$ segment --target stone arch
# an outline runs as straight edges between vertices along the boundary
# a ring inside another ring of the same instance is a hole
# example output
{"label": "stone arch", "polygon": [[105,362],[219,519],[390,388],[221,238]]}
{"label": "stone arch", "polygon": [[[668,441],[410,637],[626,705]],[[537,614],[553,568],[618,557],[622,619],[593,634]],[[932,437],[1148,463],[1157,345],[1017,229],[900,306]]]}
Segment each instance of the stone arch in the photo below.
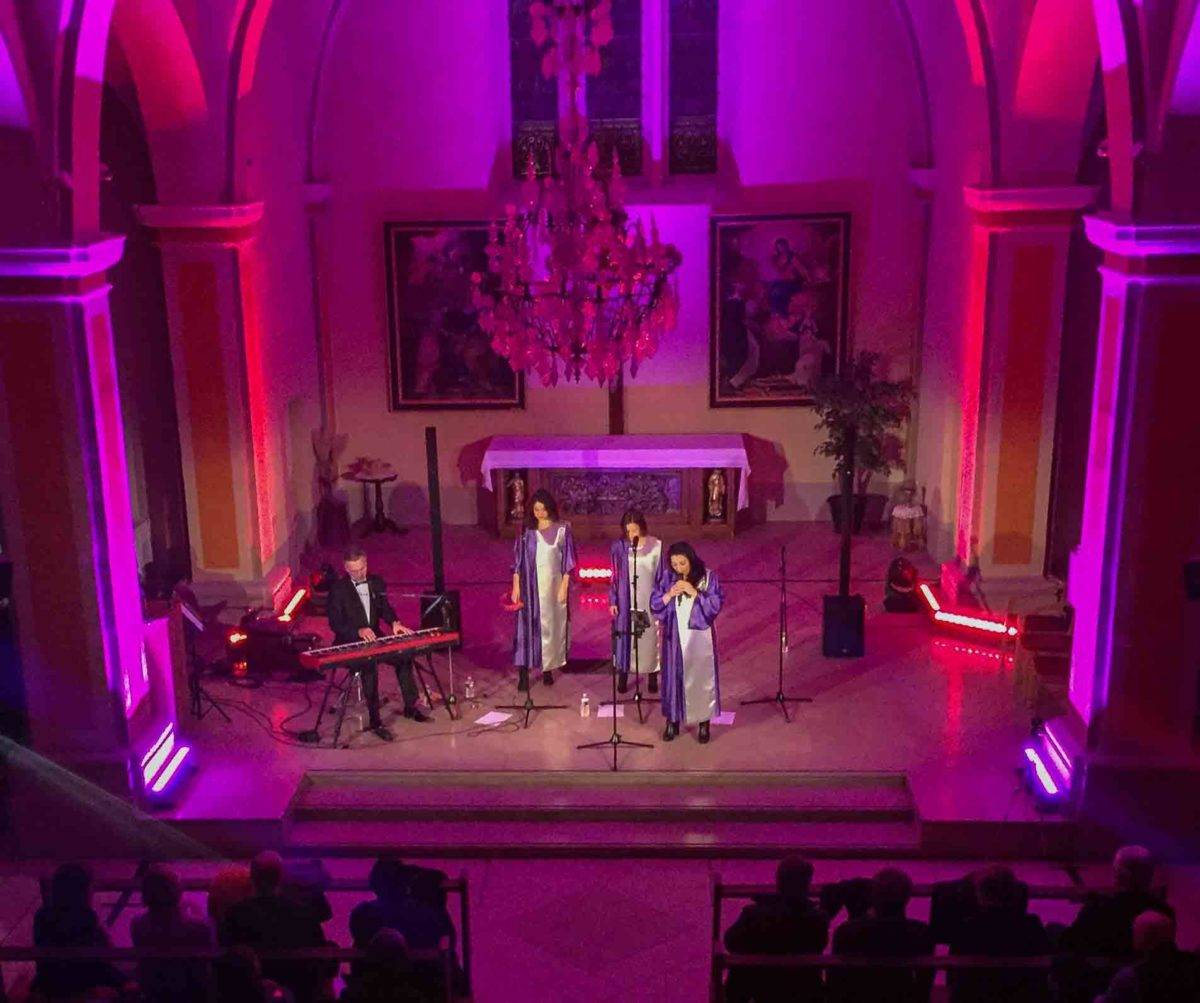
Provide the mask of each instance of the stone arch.
{"label": "stone arch", "polygon": [[1111,191],[1111,207],[1119,215],[1131,215],[1136,205],[1137,159],[1146,136],[1145,70],[1142,53],[1138,15],[1134,0],[1094,0],[1094,4],[1108,127],[1107,146]]}

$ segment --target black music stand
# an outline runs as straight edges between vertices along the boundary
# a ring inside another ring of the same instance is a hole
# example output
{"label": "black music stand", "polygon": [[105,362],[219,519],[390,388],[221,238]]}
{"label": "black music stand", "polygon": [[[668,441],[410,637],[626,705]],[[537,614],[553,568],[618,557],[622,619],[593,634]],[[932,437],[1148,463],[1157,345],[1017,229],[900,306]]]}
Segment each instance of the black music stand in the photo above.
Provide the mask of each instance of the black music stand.
{"label": "black music stand", "polygon": [[740,701],[742,706],[761,704],[775,704],[782,712],[787,723],[791,720],[787,707],[788,703],[812,703],[814,698],[806,696],[790,696],[785,693],[783,684],[784,656],[788,649],[787,630],[786,550],[786,545],[781,546],[780,567],[779,641],[778,654],[778,681],[776,693],[770,696]]}

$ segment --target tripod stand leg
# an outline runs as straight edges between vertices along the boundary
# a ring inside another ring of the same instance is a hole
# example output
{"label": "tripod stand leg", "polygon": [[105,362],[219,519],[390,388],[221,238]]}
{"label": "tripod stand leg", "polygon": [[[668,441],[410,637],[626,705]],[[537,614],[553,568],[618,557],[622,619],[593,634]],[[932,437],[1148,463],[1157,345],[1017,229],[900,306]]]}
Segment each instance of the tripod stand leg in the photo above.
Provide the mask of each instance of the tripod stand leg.
{"label": "tripod stand leg", "polygon": [[348,702],[353,683],[354,671],[347,669],[338,703],[338,714],[333,737],[333,747],[337,748],[347,709]]}

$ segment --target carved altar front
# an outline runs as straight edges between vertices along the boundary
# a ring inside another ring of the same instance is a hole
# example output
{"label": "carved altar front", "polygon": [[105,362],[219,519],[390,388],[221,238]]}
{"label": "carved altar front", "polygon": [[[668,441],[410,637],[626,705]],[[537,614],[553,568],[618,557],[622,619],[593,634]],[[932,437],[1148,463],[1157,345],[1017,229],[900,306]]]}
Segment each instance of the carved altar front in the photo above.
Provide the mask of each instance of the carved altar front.
{"label": "carved altar front", "polygon": [[569,520],[578,539],[612,538],[618,534],[620,516],[627,508],[638,508],[645,514],[654,534],[667,539],[727,537],[733,535],[737,510],[746,507],[749,467],[741,435],[702,435],[551,437],[496,437],[485,454],[479,496],[479,523],[497,534],[510,537],[519,532],[531,495],[541,487],[557,499],[562,519]]}

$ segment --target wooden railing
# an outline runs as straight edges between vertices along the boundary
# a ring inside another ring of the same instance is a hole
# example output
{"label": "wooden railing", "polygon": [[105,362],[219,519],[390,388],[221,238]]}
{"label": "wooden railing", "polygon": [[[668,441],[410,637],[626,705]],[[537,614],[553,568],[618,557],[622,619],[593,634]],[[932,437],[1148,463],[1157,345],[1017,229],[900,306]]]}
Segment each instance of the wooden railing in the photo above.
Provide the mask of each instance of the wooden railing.
{"label": "wooden railing", "polygon": [[[472,958],[470,928],[470,902],[468,878],[463,874],[456,878],[448,878],[442,884],[442,891],[458,897],[458,948],[467,992],[472,992]],[[141,878],[148,865],[144,863],[138,865],[136,873],[129,878],[99,877],[93,879],[92,886],[95,892],[118,892],[118,899],[106,916],[105,925],[111,927],[134,898],[140,894]],[[322,885],[322,890],[328,892],[371,892],[367,878],[332,878]],[[180,878],[183,891],[208,892],[212,882],[212,877],[189,876]],[[42,900],[45,902],[49,879],[41,878]]]}
{"label": "wooden railing", "polygon": [[[0,946],[0,962],[49,962],[65,964],[90,962],[133,963],[144,961],[215,962],[226,956],[227,948],[120,948],[116,947],[58,948]],[[290,950],[268,949],[254,951],[260,961],[332,962],[345,963],[366,959],[367,953],[360,949],[326,946]],[[408,953],[409,960],[415,962],[438,962],[442,967],[446,1003],[454,1003],[454,954],[445,937],[437,950],[413,950]],[[209,972],[208,999],[213,1003],[217,1003],[215,979]]]}

